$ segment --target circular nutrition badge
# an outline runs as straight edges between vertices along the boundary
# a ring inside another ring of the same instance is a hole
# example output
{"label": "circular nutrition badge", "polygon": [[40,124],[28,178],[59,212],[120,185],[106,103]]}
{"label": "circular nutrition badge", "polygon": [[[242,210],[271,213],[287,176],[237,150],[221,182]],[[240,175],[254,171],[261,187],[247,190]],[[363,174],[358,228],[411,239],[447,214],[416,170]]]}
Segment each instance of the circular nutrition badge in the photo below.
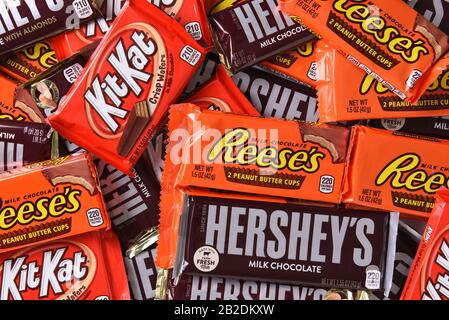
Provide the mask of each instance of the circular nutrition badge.
{"label": "circular nutrition badge", "polygon": [[218,251],[214,248],[209,246],[203,246],[196,251],[194,255],[194,263],[197,269],[204,273],[210,272],[216,269],[219,263],[219,255]]}

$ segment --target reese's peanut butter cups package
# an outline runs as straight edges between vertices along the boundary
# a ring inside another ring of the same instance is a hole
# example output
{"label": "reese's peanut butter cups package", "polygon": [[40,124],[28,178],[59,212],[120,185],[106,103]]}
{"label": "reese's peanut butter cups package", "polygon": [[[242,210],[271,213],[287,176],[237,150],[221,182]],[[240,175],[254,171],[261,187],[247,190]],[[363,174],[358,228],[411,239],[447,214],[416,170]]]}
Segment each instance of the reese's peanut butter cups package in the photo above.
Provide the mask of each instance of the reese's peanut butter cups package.
{"label": "reese's peanut butter cups package", "polygon": [[435,205],[437,191],[443,187],[448,187],[449,180],[448,175],[447,154],[449,150],[449,141],[428,137],[358,126],[353,126],[348,158],[348,165],[345,174],[343,193],[343,202],[383,210],[398,211],[414,218],[427,219]]}
{"label": "reese's peanut butter cups package", "polygon": [[[331,122],[366,119],[417,117],[444,116],[449,114],[449,70],[444,70],[427,89],[416,103],[404,101],[372,76],[365,73],[361,70],[352,67],[351,63],[335,49],[323,40],[317,42],[317,79],[316,86],[318,94],[318,105],[320,122]],[[441,59],[449,62],[447,57]]]}
{"label": "reese's peanut butter cups package", "polygon": [[89,156],[85,154],[57,159],[34,164],[9,172],[0,174],[0,253],[23,248],[32,244],[43,243],[96,230],[108,229],[110,224],[98,184],[95,168]]}
{"label": "reese's peanut butter cups package", "polygon": [[[331,288],[381,291],[390,292],[399,215],[395,213],[384,213],[362,210],[350,210],[289,204],[287,200],[253,199],[249,197],[229,196],[224,198],[219,194],[197,194],[193,190],[186,193],[181,209],[182,214],[178,233],[174,233],[178,240],[173,278],[176,279],[182,275],[219,276],[241,279],[248,279]],[[163,249],[159,247],[159,254],[164,254]]]}
{"label": "reese's peanut butter cups package", "polygon": [[271,56],[293,48],[301,44],[312,40],[314,37],[304,26],[298,23],[285,14],[280,11],[277,6],[277,0],[270,0],[264,1],[254,0],[236,1],[223,2],[224,6],[218,10],[214,10],[210,13],[209,18],[210,23],[216,48],[220,55],[221,61],[230,73],[234,73],[264,60]]}
{"label": "reese's peanut butter cups package", "polygon": [[[172,205],[181,201],[182,194],[181,189],[188,187],[210,188],[226,191],[238,190],[245,193],[260,194],[339,204],[349,134],[349,130],[344,127],[329,125],[316,125],[284,120],[268,119],[211,111],[203,111],[195,105],[185,104],[173,106],[170,113],[169,130],[169,144],[167,148],[162,185],[161,210],[161,226],[166,227],[179,220],[179,215],[173,211]],[[174,256],[158,254],[159,266],[167,268],[173,265]],[[160,248],[169,244],[166,238],[160,242]]]}
{"label": "reese's peanut butter cups package", "polygon": [[68,30],[77,28],[84,22],[101,17],[101,13],[98,7],[96,0],[65,0],[55,1],[51,0],[37,1],[15,0],[17,1],[0,0],[0,56],[25,47],[38,41]]}
{"label": "reese's peanut butter cups package", "polygon": [[177,99],[200,64],[204,56],[205,52],[185,31],[181,26],[175,23],[165,14],[147,2],[131,0],[127,3],[107,34],[95,51],[80,77],[59,106],[55,114],[49,117],[50,123],[62,136],[99,157],[125,173],[129,173],[145,150],[150,140],[166,114],[169,105]]}
{"label": "reese's peanut butter cups package", "polygon": [[40,41],[28,47],[13,53],[13,54],[4,56],[0,60],[0,70],[5,73],[21,82],[25,82],[35,77],[57,63],[56,54],[50,45],[49,41]]}
{"label": "reese's peanut butter cups package", "polygon": [[449,36],[437,28],[433,24],[402,1],[380,0],[359,0],[355,1],[345,0],[326,1],[312,0],[279,0],[280,9],[297,18],[337,49],[352,63],[374,77],[381,83],[403,99],[412,102],[416,102],[427,88],[447,66],[447,61],[441,59],[449,51]]}
{"label": "reese's peanut butter cups package", "polygon": [[449,199],[449,191],[445,189],[438,192],[436,204],[434,209],[431,214],[415,258],[401,298],[404,300],[449,300],[449,286],[448,282],[449,276],[449,237],[448,233],[449,227],[449,213],[448,209]]}

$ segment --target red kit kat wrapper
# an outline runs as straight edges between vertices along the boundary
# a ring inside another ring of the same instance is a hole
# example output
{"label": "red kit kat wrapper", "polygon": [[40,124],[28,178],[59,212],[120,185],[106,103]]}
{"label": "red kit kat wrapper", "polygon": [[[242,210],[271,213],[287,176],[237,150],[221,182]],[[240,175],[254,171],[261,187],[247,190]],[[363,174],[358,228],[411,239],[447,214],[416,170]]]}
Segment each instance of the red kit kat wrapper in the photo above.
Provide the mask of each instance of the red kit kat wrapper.
{"label": "red kit kat wrapper", "polygon": [[201,63],[206,51],[196,43],[183,28],[158,9],[145,1],[130,0],[124,7],[122,12],[114,22],[110,30],[97,49],[77,82],[60,104],[57,112],[49,118],[51,125],[64,137],[96,155],[107,163],[128,174],[142,155],[169,107],[182,92],[189,80]]}

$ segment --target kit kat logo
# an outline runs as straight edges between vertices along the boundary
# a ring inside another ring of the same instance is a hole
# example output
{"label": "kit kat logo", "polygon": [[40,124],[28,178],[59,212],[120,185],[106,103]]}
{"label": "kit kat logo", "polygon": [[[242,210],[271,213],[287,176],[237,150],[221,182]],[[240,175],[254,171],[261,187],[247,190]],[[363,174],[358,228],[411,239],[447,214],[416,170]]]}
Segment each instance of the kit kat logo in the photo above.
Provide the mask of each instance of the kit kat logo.
{"label": "kit kat logo", "polygon": [[0,300],[76,300],[86,294],[94,278],[97,267],[96,257],[91,249],[82,243],[66,240],[68,241],[57,241],[44,246],[40,246],[32,247],[17,253],[11,257],[2,261],[0,267],[1,277],[1,281]]}
{"label": "kit kat logo", "polygon": [[421,276],[421,284],[422,300],[449,300],[449,245],[445,236],[447,236],[447,227],[439,236],[435,238],[433,247],[429,248],[429,252],[426,256],[424,265]]}
{"label": "kit kat logo", "polygon": [[95,133],[102,138],[112,140],[121,137],[130,112],[138,102],[144,102],[148,105],[150,116],[161,100],[167,77],[167,56],[164,41],[158,32],[151,25],[139,23],[133,23],[108,35],[109,42],[103,45],[106,49],[104,53],[105,59],[97,59],[96,63],[91,66],[87,74],[87,87],[84,95],[86,100],[85,108],[89,124]]}

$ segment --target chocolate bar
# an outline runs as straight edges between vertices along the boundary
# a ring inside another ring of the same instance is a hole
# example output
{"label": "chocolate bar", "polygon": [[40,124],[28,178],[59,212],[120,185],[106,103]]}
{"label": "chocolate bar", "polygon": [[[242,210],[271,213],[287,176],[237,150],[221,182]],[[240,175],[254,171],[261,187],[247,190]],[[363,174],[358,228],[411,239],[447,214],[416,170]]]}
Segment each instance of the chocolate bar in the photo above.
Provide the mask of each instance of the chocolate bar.
{"label": "chocolate bar", "polygon": [[158,209],[160,190],[160,186],[158,181],[151,169],[151,165],[148,158],[144,155],[137,165],[132,171],[134,178],[128,176],[104,162],[97,160],[96,164],[103,196],[112,222],[116,233],[122,244],[123,248],[127,249],[147,231],[154,227],[158,226],[159,216],[159,207]]}
{"label": "chocolate bar", "polygon": [[130,286],[131,296],[133,300],[153,300],[155,297],[157,274],[157,270],[154,262],[156,258],[157,248],[154,246],[142,252],[132,258],[126,257],[124,258]]}
{"label": "chocolate bar", "polygon": [[374,292],[370,297],[371,300],[399,300],[406,281],[421,239],[421,234],[420,234],[401,221],[400,220],[399,224],[394,265],[394,269],[392,285],[389,295],[385,295],[381,292]]}
{"label": "chocolate bar", "polygon": [[243,69],[251,66],[271,56],[298,46],[313,39],[314,35],[308,31],[308,29],[295,21],[278,9],[278,4],[277,0],[268,0],[264,1],[254,0],[246,0],[237,2],[231,1],[229,5],[226,9],[210,14],[210,20],[214,41],[222,62],[231,73],[235,73]]}
{"label": "chocolate bar", "polygon": [[413,8],[436,26],[441,30],[447,34],[449,34],[449,25],[447,22],[449,18],[449,2],[442,0],[435,0],[431,1],[423,0],[404,0],[407,4]]}
{"label": "chocolate bar", "polygon": [[384,290],[388,295],[391,285],[398,220],[398,213],[386,213],[358,210],[350,210],[303,206],[293,204],[194,196],[187,196],[180,226],[177,254],[174,272],[175,280],[183,274],[231,277],[239,279],[257,279],[265,281],[316,286],[326,288],[335,288],[365,290]]}
{"label": "chocolate bar", "polygon": [[441,116],[443,117],[419,118],[407,118],[389,119],[369,120],[368,125],[372,127],[389,130],[428,136],[443,139],[449,139],[449,117]]}
{"label": "chocolate bar", "polygon": [[57,34],[66,30],[79,27],[80,23],[101,17],[101,13],[98,8],[96,1],[90,0],[30,1],[20,0],[16,1],[0,0],[0,56],[22,48],[30,44]]}
{"label": "chocolate bar", "polygon": [[234,81],[239,88],[252,103],[253,105],[263,116],[268,117],[282,118],[290,120],[298,120],[312,122],[318,122],[318,112],[316,91],[311,87],[294,80],[267,71],[257,67],[253,67],[237,73],[233,77]]}
{"label": "chocolate bar", "polygon": [[126,125],[118,146],[118,153],[124,157],[128,156],[137,141],[149,124],[151,120],[151,112],[149,109],[149,105],[145,100],[140,102],[136,103],[134,107],[131,111],[128,121]]}
{"label": "chocolate bar", "polygon": [[51,159],[51,142],[50,135],[51,129],[47,124],[33,123],[28,123],[16,121],[4,120],[0,120],[0,173],[21,167],[25,165]]}
{"label": "chocolate bar", "polygon": [[[124,172],[129,174],[145,151],[149,142],[163,121],[169,108],[179,97],[190,79],[200,65],[207,51],[198,45],[183,28],[158,9],[145,1],[134,0],[126,2],[120,14],[115,20],[111,28],[92,55],[88,64],[64,100],[60,104],[56,113],[48,118],[53,128],[64,137],[91,152],[106,162]],[[146,102],[147,108],[143,107],[143,103],[133,111],[134,106],[140,102]],[[143,122],[148,124],[142,131]],[[139,57],[134,59],[128,61],[129,57]],[[135,111],[142,111],[141,115]],[[133,124],[141,127],[133,127]]]}
{"label": "chocolate bar", "polygon": [[236,300],[246,301],[255,300],[323,300],[327,292],[327,289],[317,288],[311,288],[287,284],[271,283],[254,280],[245,280],[205,276],[190,276],[184,275],[175,286],[171,280],[169,283],[169,289],[168,298],[171,300],[201,300],[205,301],[218,300],[225,300],[223,301]]}

